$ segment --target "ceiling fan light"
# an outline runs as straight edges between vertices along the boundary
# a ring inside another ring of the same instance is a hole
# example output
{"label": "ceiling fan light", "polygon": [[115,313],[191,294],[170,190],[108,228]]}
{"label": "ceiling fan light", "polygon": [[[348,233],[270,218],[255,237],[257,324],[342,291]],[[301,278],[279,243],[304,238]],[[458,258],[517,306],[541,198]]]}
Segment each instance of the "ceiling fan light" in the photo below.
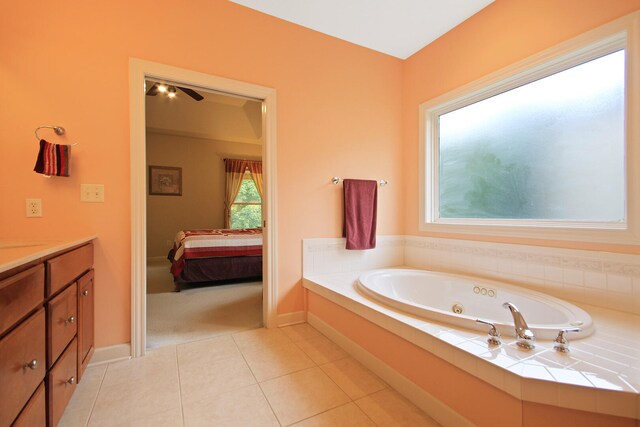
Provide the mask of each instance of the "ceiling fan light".
{"label": "ceiling fan light", "polygon": [[171,92],[171,91],[167,93],[167,95],[169,98],[173,98],[176,97],[176,93],[175,92]]}
{"label": "ceiling fan light", "polygon": [[165,85],[159,84],[157,87],[158,92],[163,93],[167,92],[168,91],[168,87]]}

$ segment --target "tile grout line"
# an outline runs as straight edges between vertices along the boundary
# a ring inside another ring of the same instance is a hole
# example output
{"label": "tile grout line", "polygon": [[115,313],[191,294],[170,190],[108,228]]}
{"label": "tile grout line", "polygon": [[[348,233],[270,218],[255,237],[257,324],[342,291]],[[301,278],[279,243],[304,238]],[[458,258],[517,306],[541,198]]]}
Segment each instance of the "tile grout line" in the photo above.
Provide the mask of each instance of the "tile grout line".
{"label": "tile grout line", "polygon": [[[328,337],[321,333],[319,335],[326,338],[340,348],[346,353],[345,357],[330,361],[318,366],[337,387],[344,392],[353,404],[371,421],[373,425],[379,426],[380,425],[356,402],[377,393],[387,390],[391,390],[392,392],[399,393],[395,389],[381,379],[374,373],[361,363],[349,353]],[[351,398],[335,381],[332,377],[327,374],[321,367],[348,358],[350,358],[380,380],[385,386],[381,389],[364,395],[356,399]],[[349,404],[347,403],[343,404],[323,412],[324,413],[336,408]],[[430,417],[429,414],[425,414]],[[315,416],[320,414],[316,414]]]}
{"label": "tile grout line", "polygon": [[[234,334],[244,332],[246,331],[242,331],[236,332],[200,340],[182,343],[175,345],[178,364],[178,377],[180,388],[181,409],[183,420],[183,427],[186,423],[184,416],[184,412],[182,390],[182,385],[180,373],[180,365],[178,353],[178,346],[187,346],[191,344],[223,337],[229,337],[238,352],[240,357],[243,359],[255,381],[256,386],[258,382],[254,374],[237,344],[237,343],[233,337]],[[215,394],[218,395],[222,395],[248,387],[254,384],[231,389]],[[239,356],[234,354],[235,355],[224,356],[216,361],[223,361],[236,358]],[[201,399],[194,400],[198,402],[204,401]],[[260,329],[259,327],[254,329]]]}
{"label": "tile grout line", "polygon": [[[312,415],[309,417],[298,420],[295,423],[289,424],[287,426],[295,424],[345,405],[352,402],[355,403],[341,387],[328,375],[322,370],[321,365],[311,358],[298,343],[303,341],[307,341],[314,338],[317,338],[318,336],[309,338],[302,339],[295,341],[289,336],[283,332],[291,342],[287,344],[294,344],[315,366],[304,368],[297,370],[271,378],[266,379],[261,382],[257,382],[264,397],[275,415],[275,412],[272,407],[262,388],[261,384],[265,382],[280,378],[296,373],[315,368],[319,368],[321,372],[329,378],[338,388],[341,391],[349,398],[349,402],[328,409],[319,413]],[[319,336],[324,337],[328,339],[329,338],[320,333]],[[339,360],[349,357],[348,353],[344,358],[336,359]],[[282,422],[276,417],[281,426],[283,426]],[[244,359],[244,354],[241,349],[240,351]],[[247,364],[251,370],[250,366],[247,361]],[[279,345],[284,347],[285,344]],[[324,363],[332,363],[332,361]]]}
{"label": "tile grout line", "polygon": [[[344,351],[346,356],[335,360],[329,361],[321,365],[317,363],[307,355],[316,365],[321,371],[325,375],[335,384],[337,388],[343,392],[348,398],[349,402],[333,407],[319,413],[295,422],[298,423],[346,405],[353,403],[374,425],[378,426],[378,424],[358,405],[354,399],[349,396],[345,390],[330,376],[322,369],[322,366],[330,364],[340,360],[351,358],[359,364],[359,362],[355,359],[344,349],[320,332],[320,336],[324,337]],[[358,399],[361,399],[382,390],[378,391],[366,394]],[[312,338],[306,338],[293,343],[298,345],[298,342],[305,341]],[[385,387],[381,390],[388,389],[389,387],[385,382]],[[298,346],[302,352],[306,354],[302,348]]]}
{"label": "tile grout line", "polygon": [[[292,338],[285,334],[290,340],[292,345],[293,344],[315,365],[310,367],[304,368],[271,378],[269,378],[257,383],[259,386],[262,393],[270,407],[280,425],[284,427],[290,426],[321,414],[329,411],[336,408],[330,408],[317,414],[312,415],[306,418],[298,420],[293,423],[285,425],[278,418],[263,390],[261,384],[265,382],[280,378],[296,373],[311,369],[318,368],[324,373],[317,362],[310,357],[298,344],[299,341],[305,341],[303,340],[293,341]],[[339,405],[338,407],[343,405]]]}
{"label": "tile grout line", "polygon": [[110,365],[110,362],[105,368],[104,372],[102,374],[98,388],[98,389],[91,405],[88,417],[87,418],[85,423],[85,427],[88,426],[94,411],[95,405],[98,399],[100,393],[102,389],[103,382]]}
{"label": "tile grout line", "polygon": [[[349,403],[353,403],[374,425],[379,426],[369,415],[366,411],[365,411],[357,404],[356,399],[351,398],[344,389],[342,389],[338,383],[322,369],[322,366],[327,365],[334,362],[348,358],[350,358],[360,365],[362,364],[354,358],[347,352],[347,356],[343,358],[328,362],[322,365],[319,365],[319,367],[326,376],[346,395],[350,399]],[[362,399],[383,390],[391,388],[384,382],[385,386],[383,389],[372,392],[358,398],[358,400]],[[341,405],[335,408],[332,408],[324,412],[349,404],[348,404]],[[369,370],[369,372],[377,378],[379,377]],[[363,364],[362,367],[368,370]],[[342,349],[344,350],[346,354],[346,350]]]}
{"label": "tile grout line", "polygon": [[[249,362],[246,359],[243,351],[238,347],[241,354],[246,363],[255,379],[257,384],[264,382],[269,381],[286,376],[291,374],[300,372],[309,369],[313,368],[313,366],[311,367],[302,368],[279,375],[272,377],[263,379],[262,381],[257,380]],[[290,342],[283,344],[277,344],[272,347],[282,347],[293,344],[297,349],[301,351],[303,355],[309,359],[315,366],[315,367],[319,367],[319,364],[315,362],[312,358],[289,337],[286,338],[289,338]],[[263,350],[260,348],[253,348],[247,350],[250,352],[254,352],[257,350]],[[263,345],[263,343],[260,344]]]}
{"label": "tile grout line", "polygon": [[179,390],[179,399],[181,415],[182,422],[182,426],[184,427],[186,424],[184,412],[184,408],[182,394],[182,384],[180,372],[180,366],[178,352],[178,345],[175,345],[175,357],[177,373]]}
{"label": "tile grout line", "polygon": [[246,359],[244,353],[237,344],[237,343],[232,333],[231,337],[245,363],[249,369],[256,383],[255,383],[258,387],[260,391],[271,411],[278,424],[282,427],[283,425],[282,423],[276,414],[272,406],[264,392],[252,369],[250,365]]}

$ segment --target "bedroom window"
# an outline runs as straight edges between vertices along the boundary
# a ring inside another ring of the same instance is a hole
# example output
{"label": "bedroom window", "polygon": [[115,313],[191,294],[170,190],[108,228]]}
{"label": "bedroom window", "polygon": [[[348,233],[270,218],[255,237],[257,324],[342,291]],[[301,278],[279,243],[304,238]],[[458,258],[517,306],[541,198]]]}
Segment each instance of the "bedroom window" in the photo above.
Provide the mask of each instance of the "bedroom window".
{"label": "bedroom window", "polygon": [[624,231],[629,231],[632,163],[627,136],[631,127],[626,119],[629,103],[638,101],[628,88],[630,53],[625,32],[605,39],[553,55],[548,54],[501,72],[421,105],[420,109],[424,127],[422,133],[421,229],[438,231],[589,240],[624,241]]}
{"label": "bedroom window", "polygon": [[262,223],[262,204],[260,196],[255,183],[248,171],[244,176],[240,189],[231,207],[231,228],[254,228],[261,227]]}

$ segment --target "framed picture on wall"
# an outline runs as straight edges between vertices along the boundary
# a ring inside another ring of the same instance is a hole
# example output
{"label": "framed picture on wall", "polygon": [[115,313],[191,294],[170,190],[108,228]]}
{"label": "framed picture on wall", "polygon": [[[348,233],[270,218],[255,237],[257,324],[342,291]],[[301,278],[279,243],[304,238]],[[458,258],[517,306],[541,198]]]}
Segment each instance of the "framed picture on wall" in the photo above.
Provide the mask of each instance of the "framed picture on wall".
{"label": "framed picture on wall", "polygon": [[182,196],[182,168],[178,167],[154,166],[149,165],[149,195]]}

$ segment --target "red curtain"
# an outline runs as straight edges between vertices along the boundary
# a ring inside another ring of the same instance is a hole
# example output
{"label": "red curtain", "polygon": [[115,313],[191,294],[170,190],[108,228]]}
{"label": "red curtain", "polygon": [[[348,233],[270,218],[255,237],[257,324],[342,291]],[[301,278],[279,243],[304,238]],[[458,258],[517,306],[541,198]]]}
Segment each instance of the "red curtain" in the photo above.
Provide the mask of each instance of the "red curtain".
{"label": "red curtain", "polygon": [[225,159],[226,184],[225,191],[224,212],[225,228],[231,228],[231,207],[240,190],[244,174],[248,166],[248,161],[236,159]]}
{"label": "red curtain", "polygon": [[253,180],[256,186],[258,192],[261,198],[263,197],[263,190],[262,167],[262,161],[248,161],[247,165],[251,174]]}

